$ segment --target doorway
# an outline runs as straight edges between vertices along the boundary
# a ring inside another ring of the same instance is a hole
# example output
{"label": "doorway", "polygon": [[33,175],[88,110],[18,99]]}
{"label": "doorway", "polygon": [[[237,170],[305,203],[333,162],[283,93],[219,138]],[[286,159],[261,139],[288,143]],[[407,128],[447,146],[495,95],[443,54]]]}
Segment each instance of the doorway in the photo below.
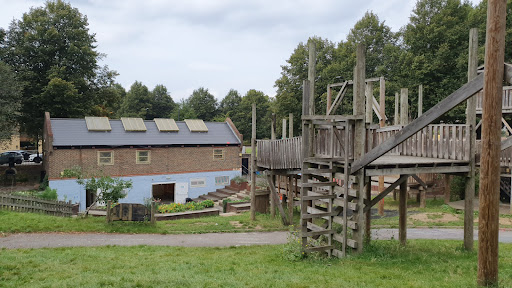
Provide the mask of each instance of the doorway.
{"label": "doorway", "polygon": [[93,204],[96,199],[97,195],[96,196],[96,191],[89,189],[87,189],[86,192],[86,208],[90,207]]}
{"label": "doorway", "polygon": [[152,195],[153,199],[160,199],[162,204],[174,203],[175,201],[175,183],[165,183],[161,184],[153,184],[152,187]]}

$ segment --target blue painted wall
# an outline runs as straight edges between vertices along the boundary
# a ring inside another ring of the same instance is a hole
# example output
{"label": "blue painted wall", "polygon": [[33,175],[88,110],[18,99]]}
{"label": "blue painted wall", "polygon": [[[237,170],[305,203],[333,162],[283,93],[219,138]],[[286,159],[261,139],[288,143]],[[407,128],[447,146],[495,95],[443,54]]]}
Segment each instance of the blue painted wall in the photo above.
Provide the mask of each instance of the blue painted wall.
{"label": "blue painted wall", "polygon": [[[144,199],[151,198],[152,189],[152,185],[156,183],[177,183],[176,187],[180,183],[186,184],[184,188],[187,190],[187,197],[192,198],[196,198],[209,192],[214,192],[216,189],[225,187],[223,185],[215,186],[215,177],[220,176],[229,176],[230,180],[235,177],[241,175],[241,170],[230,170],[226,171],[207,172],[195,173],[159,175],[124,177],[120,178],[127,180],[132,180],[133,186],[128,192],[126,197],[120,200],[121,203],[137,203],[144,204]],[[49,180],[49,187],[57,190],[59,200],[71,201],[74,203],[80,203],[80,212],[86,209],[85,205],[86,201],[85,189],[81,186],[73,179],[68,179],[62,180]],[[190,187],[190,179],[195,178],[206,178],[206,187]],[[175,189],[180,189],[177,187]]]}

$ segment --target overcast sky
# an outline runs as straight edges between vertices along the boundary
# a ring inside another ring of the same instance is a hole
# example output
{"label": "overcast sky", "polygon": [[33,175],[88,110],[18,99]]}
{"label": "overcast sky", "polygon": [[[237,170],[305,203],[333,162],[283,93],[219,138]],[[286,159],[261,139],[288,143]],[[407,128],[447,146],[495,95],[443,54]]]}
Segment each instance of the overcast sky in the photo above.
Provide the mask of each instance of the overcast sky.
{"label": "overcast sky", "polygon": [[[372,11],[394,31],[406,24],[416,1],[410,0],[362,0],[358,1],[346,0],[276,0],[272,1],[236,0],[71,0],[71,5],[88,17],[90,32],[96,34],[97,51],[108,55],[100,62],[121,74],[116,79],[128,90],[135,80],[140,81],[151,90],[158,84],[165,85],[175,101],[188,97],[195,88],[204,87],[220,100],[232,89],[236,89],[243,95],[250,89],[260,90],[270,96],[275,96],[274,82],[280,77],[281,68],[300,42],[306,42],[310,36],[318,36],[336,42],[345,39],[351,27],[368,11]],[[44,1],[26,0],[0,0],[0,26],[7,29],[12,19],[18,19],[32,7],[44,6]]]}

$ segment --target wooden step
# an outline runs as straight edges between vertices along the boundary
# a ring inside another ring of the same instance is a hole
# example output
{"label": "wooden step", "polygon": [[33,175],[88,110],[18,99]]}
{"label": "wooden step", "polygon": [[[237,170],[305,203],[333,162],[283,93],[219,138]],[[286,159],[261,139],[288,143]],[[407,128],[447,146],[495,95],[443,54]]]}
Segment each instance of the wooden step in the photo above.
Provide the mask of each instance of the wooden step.
{"label": "wooden step", "polygon": [[334,233],[336,232],[332,229],[325,229],[321,227],[310,222],[307,222],[307,226],[308,230],[312,230],[307,232],[302,236],[311,237],[321,235],[335,234]]}
{"label": "wooden step", "polygon": [[200,195],[198,198],[205,200],[208,200],[217,201],[221,200],[221,198],[208,194],[204,194],[206,195]]}
{"label": "wooden step", "polygon": [[[338,195],[344,195],[345,193],[345,189],[344,187],[336,186],[334,188],[334,192]],[[350,188],[348,190],[348,195],[353,197],[357,197],[357,190]]]}
{"label": "wooden step", "polygon": [[221,188],[217,189],[216,192],[219,192],[224,194],[233,195],[239,192],[238,190],[233,190],[235,189],[231,188],[228,186],[229,187]]}
{"label": "wooden step", "polygon": [[228,194],[220,192],[209,192],[208,195],[214,196],[219,198],[222,199],[226,198],[232,195],[233,194]]}
{"label": "wooden step", "polygon": [[[358,229],[357,222],[351,220],[347,220],[347,227],[352,229],[354,230]],[[343,225],[343,217],[339,216],[334,216],[332,221],[338,224]]]}

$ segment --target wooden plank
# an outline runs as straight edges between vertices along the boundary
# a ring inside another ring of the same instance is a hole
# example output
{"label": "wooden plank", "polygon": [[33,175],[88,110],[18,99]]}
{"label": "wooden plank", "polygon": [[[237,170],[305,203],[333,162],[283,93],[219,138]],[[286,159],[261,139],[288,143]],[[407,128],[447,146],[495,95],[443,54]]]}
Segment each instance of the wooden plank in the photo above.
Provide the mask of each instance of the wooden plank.
{"label": "wooden plank", "polygon": [[286,218],[286,215],[282,206],[282,204],[279,200],[279,198],[276,191],[271,175],[267,174],[267,179],[271,193],[271,197],[274,197],[274,200],[277,207],[278,207],[279,213],[281,217],[283,225],[288,225],[288,222]]}
{"label": "wooden plank", "polygon": [[358,211],[358,207],[357,203],[349,202],[345,204],[345,199],[344,197],[342,198],[337,198],[333,200],[334,205],[336,205],[345,208],[346,206],[348,210],[349,209],[353,211]]}
{"label": "wooden plank", "polygon": [[[407,235],[407,183],[408,182],[404,181],[400,184],[399,205],[399,237],[400,245],[404,246],[406,245]],[[401,175],[401,179],[402,177],[404,175]]]}
{"label": "wooden plank", "polygon": [[338,107],[341,103],[348,89],[347,88],[347,83],[349,83],[345,81],[342,85],[342,86],[335,99],[332,103],[332,107],[331,105],[329,110],[328,110],[326,115],[331,115]]}
{"label": "wooden plank", "polygon": [[480,75],[475,78],[454,92],[418,118],[413,121],[396,134],[393,138],[389,139],[363,156],[362,158],[355,161],[352,166],[351,175],[365,166],[386,153],[416,133],[424,127],[438,118],[483,88],[483,75]]}
{"label": "wooden plank", "polygon": [[399,179],[398,179],[375,197],[370,202],[370,204],[366,205],[365,204],[364,211],[365,213],[381,200],[397,187],[407,180],[410,175],[401,175]]}
{"label": "wooden plank", "polygon": [[[352,248],[354,248],[354,249],[358,247],[358,243],[355,240],[351,239],[347,239],[346,244],[347,245]],[[345,239],[342,235],[336,234],[334,234],[333,237],[333,239],[341,243],[344,243],[344,239]]]}
{"label": "wooden plank", "polygon": [[439,166],[435,167],[434,166],[430,167],[414,167],[394,168],[372,169],[368,169],[365,171],[367,176],[393,175],[406,174],[410,173],[411,174],[437,173],[446,173],[450,174],[465,173],[469,172],[472,169],[468,166]]}

